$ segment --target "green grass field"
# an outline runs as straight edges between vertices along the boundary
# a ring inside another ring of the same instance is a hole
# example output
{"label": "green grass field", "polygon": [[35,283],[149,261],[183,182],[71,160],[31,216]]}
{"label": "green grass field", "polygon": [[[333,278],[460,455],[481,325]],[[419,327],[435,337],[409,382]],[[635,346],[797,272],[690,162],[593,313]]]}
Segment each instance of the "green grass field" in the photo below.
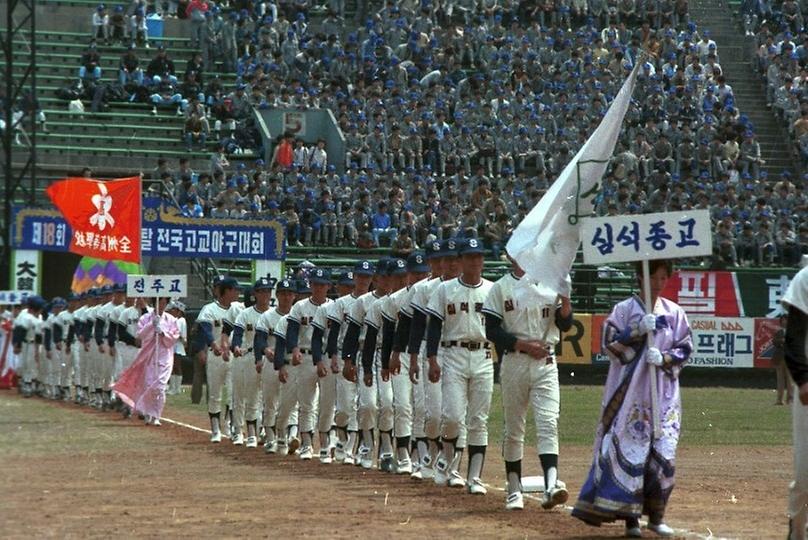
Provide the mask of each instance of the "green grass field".
{"label": "green grass field", "polygon": [[[682,388],[683,412],[683,431],[681,444],[691,446],[732,445],[791,445],[790,406],[774,406],[775,394],[771,390],[722,388]],[[599,414],[602,388],[594,386],[561,386],[560,444],[591,446]],[[503,418],[500,387],[496,385],[494,393],[489,423],[490,440],[493,445],[502,440]],[[206,406],[190,404],[189,389],[186,385],[186,392],[179,396],[169,396],[169,411],[178,409],[199,415],[198,426],[207,426]],[[529,416],[527,437],[530,444],[535,443],[535,431],[532,418]]]}

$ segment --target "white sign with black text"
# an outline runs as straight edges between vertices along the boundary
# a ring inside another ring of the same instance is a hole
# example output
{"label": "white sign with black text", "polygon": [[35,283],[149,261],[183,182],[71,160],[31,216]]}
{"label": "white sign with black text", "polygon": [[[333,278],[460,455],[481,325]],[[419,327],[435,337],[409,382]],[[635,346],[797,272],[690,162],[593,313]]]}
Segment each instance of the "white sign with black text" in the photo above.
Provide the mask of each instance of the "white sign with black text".
{"label": "white sign with black text", "polygon": [[183,298],[187,296],[187,275],[127,275],[127,296],[132,297],[143,297],[152,298],[156,297],[169,298]]}

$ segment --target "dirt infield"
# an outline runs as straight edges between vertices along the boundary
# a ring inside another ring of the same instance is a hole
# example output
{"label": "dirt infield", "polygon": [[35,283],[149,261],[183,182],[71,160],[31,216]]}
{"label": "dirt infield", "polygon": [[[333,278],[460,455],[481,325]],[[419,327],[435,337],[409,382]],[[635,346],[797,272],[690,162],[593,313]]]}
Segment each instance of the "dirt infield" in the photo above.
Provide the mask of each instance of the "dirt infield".
{"label": "dirt infield", "polygon": [[[4,538],[39,537],[95,537],[115,535],[126,537],[209,537],[305,535],[315,537],[369,537],[383,534],[394,537],[565,538],[620,537],[621,525],[592,529],[569,517],[563,509],[545,512],[532,500],[521,514],[503,511],[504,494],[492,489],[486,497],[474,497],[412,480],[341,465],[323,466],[316,461],[304,463],[292,457],[265,456],[262,451],[208,443],[205,434],[177,426],[145,427],[138,422],[123,420],[117,415],[34,399],[24,400],[11,392],[0,391],[0,446],[5,474],[0,482],[0,529]],[[677,486],[670,505],[669,524],[706,536],[769,538],[785,536],[785,501],[792,460],[789,447],[720,447],[682,448],[678,462]],[[561,472],[574,500],[591,458],[589,447],[563,447]],[[486,464],[485,479],[493,486],[504,485],[501,457],[493,450]],[[168,409],[164,416],[203,427],[204,419]],[[535,455],[526,462],[527,475],[538,471]]]}

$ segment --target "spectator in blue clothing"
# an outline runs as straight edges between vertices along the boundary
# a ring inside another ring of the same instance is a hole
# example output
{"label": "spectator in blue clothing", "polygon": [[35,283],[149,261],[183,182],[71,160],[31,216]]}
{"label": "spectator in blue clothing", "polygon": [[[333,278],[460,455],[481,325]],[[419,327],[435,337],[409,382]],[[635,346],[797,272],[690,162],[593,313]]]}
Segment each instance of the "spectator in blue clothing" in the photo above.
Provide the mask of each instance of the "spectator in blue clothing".
{"label": "spectator in blue clothing", "polygon": [[391,244],[396,241],[398,230],[393,227],[392,218],[387,212],[387,205],[384,201],[378,204],[378,211],[371,219],[372,233],[375,246],[379,247],[380,245],[379,241],[381,236],[387,238]]}

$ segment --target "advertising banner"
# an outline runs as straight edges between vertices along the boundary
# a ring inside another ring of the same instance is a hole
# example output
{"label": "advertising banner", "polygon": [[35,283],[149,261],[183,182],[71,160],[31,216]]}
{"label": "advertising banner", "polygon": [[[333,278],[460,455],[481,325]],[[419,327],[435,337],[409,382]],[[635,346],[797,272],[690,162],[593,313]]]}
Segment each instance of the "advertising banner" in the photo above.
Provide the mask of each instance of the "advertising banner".
{"label": "advertising banner", "polygon": [[690,365],[702,367],[754,368],[754,342],[755,320],[750,318],[694,317],[689,320],[693,337],[694,349],[690,359]]}

